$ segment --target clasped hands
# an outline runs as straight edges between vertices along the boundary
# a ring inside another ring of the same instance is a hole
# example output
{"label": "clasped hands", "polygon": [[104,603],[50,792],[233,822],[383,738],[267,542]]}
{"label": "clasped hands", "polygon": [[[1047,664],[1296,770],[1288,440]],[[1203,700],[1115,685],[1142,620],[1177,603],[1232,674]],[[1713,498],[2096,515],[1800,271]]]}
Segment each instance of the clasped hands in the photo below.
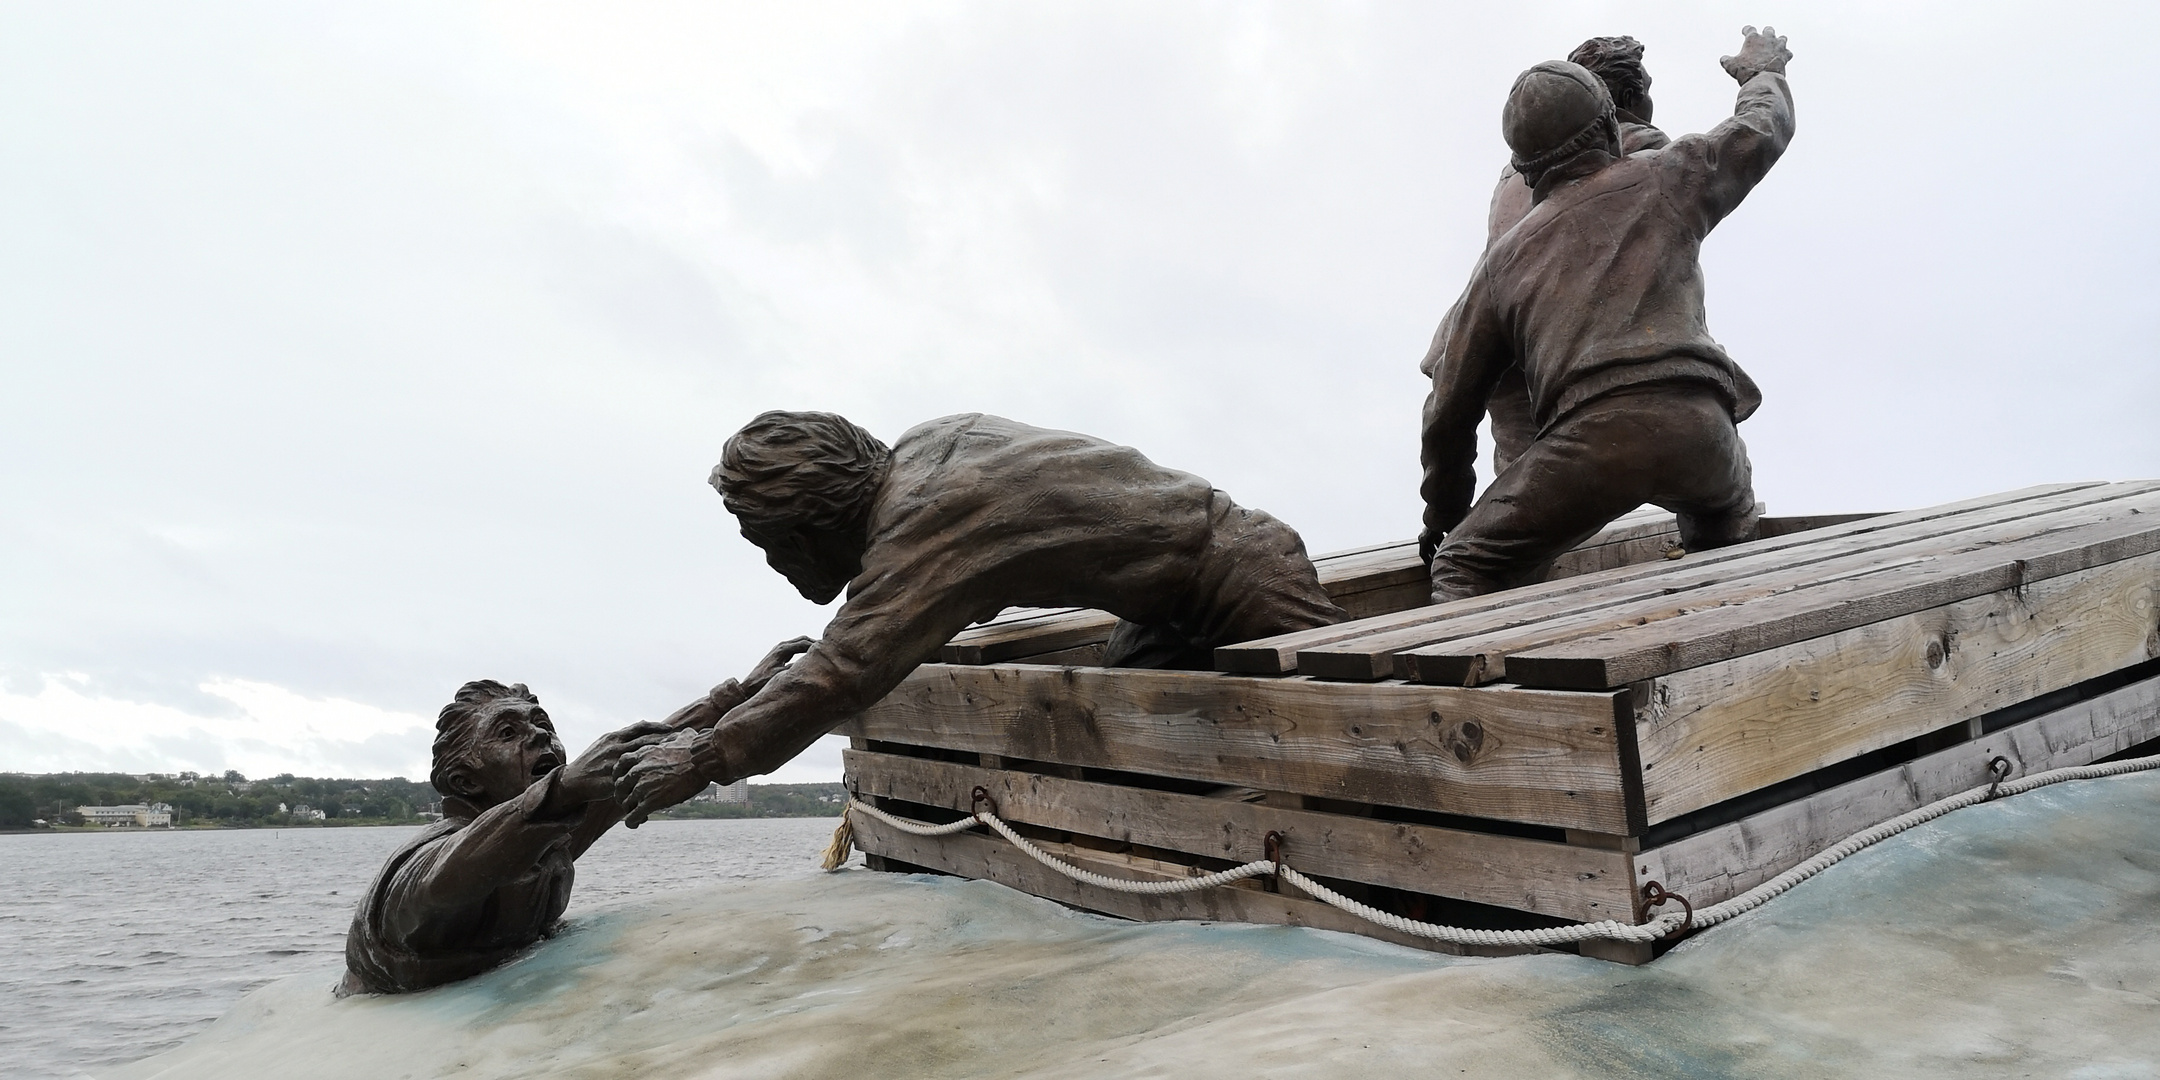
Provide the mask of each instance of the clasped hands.
{"label": "clasped hands", "polygon": [[[664,721],[635,724],[600,740],[604,744],[622,737],[606,760],[604,795],[612,795],[624,809],[626,827],[637,828],[655,811],[678,804],[697,794],[711,780],[699,772],[692,759],[695,740],[718,723],[727,710],[709,694],[674,713]],[[776,645],[741,682],[742,699],[754,695],[795,658],[816,644],[812,639],[800,637]],[[598,742],[588,756],[601,748]]]}

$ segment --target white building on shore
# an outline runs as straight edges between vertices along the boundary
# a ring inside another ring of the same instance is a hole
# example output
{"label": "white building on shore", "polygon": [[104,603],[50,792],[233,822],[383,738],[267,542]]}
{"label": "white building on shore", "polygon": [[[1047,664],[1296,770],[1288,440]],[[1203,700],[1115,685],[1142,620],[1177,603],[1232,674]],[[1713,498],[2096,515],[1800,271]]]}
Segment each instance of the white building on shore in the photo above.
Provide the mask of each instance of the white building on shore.
{"label": "white building on shore", "polygon": [[109,827],[170,827],[173,822],[172,806],[161,802],[150,804],[130,804],[114,806],[77,806],[76,811],[83,819],[85,824]]}

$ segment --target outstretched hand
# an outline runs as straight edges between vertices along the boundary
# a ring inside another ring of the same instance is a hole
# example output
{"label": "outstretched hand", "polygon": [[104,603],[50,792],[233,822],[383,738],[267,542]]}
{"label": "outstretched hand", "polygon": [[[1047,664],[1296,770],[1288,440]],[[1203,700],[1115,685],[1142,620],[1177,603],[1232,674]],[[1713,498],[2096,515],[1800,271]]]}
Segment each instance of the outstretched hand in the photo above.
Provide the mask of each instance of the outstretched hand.
{"label": "outstretched hand", "polygon": [[751,694],[757,693],[768,682],[788,666],[790,661],[813,647],[817,641],[807,637],[796,637],[774,646],[766,655],[743,679],[743,688]]}
{"label": "outstretched hand", "polygon": [[585,803],[613,795],[617,763],[623,755],[656,743],[673,733],[674,729],[662,722],[641,721],[602,736],[564,768],[558,782],[567,795]]}
{"label": "outstretched hand", "polygon": [[624,824],[634,830],[653,813],[685,801],[704,789],[709,782],[692,761],[692,747],[700,732],[680,731],[664,741],[642,747],[620,757],[615,765],[614,794],[625,815]]}
{"label": "outstretched hand", "polygon": [[1756,75],[1765,71],[1783,74],[1792,54],[1786,46],[1787,39],[1775,33],[1774,28],[1765,25],[1759,33],[1754,26],[1743,27],[1744,43],[1738,55],[1721,57],[1720,64],[1736,81],[1745,84]]}

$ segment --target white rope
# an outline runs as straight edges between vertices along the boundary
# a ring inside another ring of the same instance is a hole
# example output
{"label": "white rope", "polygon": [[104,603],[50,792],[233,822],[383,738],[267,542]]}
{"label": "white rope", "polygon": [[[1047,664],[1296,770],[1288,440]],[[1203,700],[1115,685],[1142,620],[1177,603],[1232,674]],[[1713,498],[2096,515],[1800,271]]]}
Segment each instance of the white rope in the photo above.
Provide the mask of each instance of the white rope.
{"label": "white rope", "polygon": [[[1273,874],[1314,898],[1373,923],[1404,934],[1462,945],[1513,947],[1549,947],[1598,938],[1643,943],[1656,941],[1689,923],[1682,911],[1667,912],[1638,925],[1609,920],[1526,930],[1495,930],[1439,925],[1398,916],[1344,896],[1288,866],[1263,859],[1204,876],[1143,882],[1106,876],[1063,862],[1026,839],[988,810],[939,826],[898,817],[851,797],[847,812],[862,812],[905,832],[924,837],[951,835],[982,824],[998,832],[1031,858],[1073,880],[1120,892],[1159,895],[1194,891]],[[1974,788],[1930,804],[1856,834],[1745,893],[1693,912],[1693,928],[1714,926],[1759,907],[1855,853],[1902,832],[1968,806],[2062,782],[2101,778],[2160,768],[2160,754],[2104,764],[2068,767]]]}

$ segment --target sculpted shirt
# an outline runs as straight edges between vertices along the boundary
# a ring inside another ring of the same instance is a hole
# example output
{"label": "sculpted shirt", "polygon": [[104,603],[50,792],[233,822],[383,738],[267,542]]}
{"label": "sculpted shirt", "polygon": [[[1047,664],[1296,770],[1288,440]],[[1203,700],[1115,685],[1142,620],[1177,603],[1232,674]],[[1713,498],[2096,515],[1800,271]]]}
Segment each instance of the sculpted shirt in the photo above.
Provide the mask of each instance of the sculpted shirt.
{"label": "sculpted shirt", "polygon": [[1196,620],[1192,576],[1210,537],[1213,489],[1204,479],[1157,465],[1132,448],[983,414],[963,414],[920,424],[897,440],[888,476],[874,502],[863,568],[819,642],[693,747],[693,759],[707,776],[756,774],[781,765],[837,722],[879,700],[958,632],[1011,606],[1096,607],[1143,625]]}
{"label": "sculpted shirt", "polygon": [[1426,365],[1434,384],[1425,411],[1423,449],[1429,533],[1450,530],[1468,510],[1474,488],[1475,430],[1492,387],[1509,366],[1519,364],[1528,383],[1535,421],[1543,430],[1582,402],[1624,387],[1677,380],[1708,384],[1722,396],[1737,422],[1760,405],[1760,391],[1707,332],[1699,252],[1702,239],[1745,198],[1783,152],[1795,131],[1792,98],[1784,75],[1765,72],[1741,86],[1734,115],[1707,133],[1683,136],[1663,148],[1627,155],[1586,176],[1547,175],[1548,189],[1525,216],[1488,247],[1463,294],[1442,324]]}

